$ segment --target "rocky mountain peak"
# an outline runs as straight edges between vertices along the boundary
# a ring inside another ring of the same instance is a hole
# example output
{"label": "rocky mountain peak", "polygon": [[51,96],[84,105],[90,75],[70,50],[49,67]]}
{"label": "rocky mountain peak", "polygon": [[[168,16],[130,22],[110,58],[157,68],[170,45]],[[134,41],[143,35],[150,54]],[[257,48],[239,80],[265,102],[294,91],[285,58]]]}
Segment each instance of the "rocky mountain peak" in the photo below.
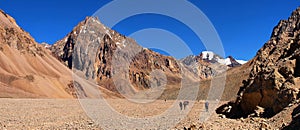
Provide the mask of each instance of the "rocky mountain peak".
{"label": "rocky mountain peak", "polygon": [[188,66],[192,64],[193,63],[198,62],[200,61],[209,63],[214,64],[218,64],[230,67],[235,67],[240,66],[246,63],[248,61],[238,60],[237,60],[231,56],[224,58],[215,53],[211,51],[203,51],[197,56],[192,55],[182,59],[181,60],[184,64]]}
{"label": "rocky mountain peak", "polygon": [[[190,71],[199,76],[200,79],[203,79],[212,78],[222,73],[228,69],[233,67],[237,67],[242,65],[242,64],[237,62],[233,57],[225,59],[211,51],[203,51],[197,56],[193,55],[187,56],[187,57],[180,60]],[[246,62],[242,62],[243,64]]]}
{"label": "rocky mountain peak", "polygon": [[180,79],[179,72],[179,66],[174,58],[162,55],[148,49],[145,49],[137,44],[136,41],[121,34],[103,25],[97,18],[91,17],[87,17],[84,21],[80,22],[67,36],[53,45],[51,50],[55,56],[67,65],[70,69],[72,68],[81,72],[86,78],[95,80],[100,85],[112,91],[117,92],[116,88],[112,78],[116,73],[113,70],[113,61],[114,63],[114,67],[126,64],[122,61],[130,61],[129,70],[118,75],[121,78],[129,77],[130,80],[135,88],[129,91],[146,89],[151,87],[150,76],[151,72],[156,69],[160,69],[164,71],[168,77],[174,77],[176,82]]}
{"label": "rocky mountain peak", "polygon": [[[230,61],[226,64],[230,67],[235,67],[240,66],[245,63],[246,62],[244,62],[241,60],[237,60],[232,56],[228,56],[227,60]],[[229,65],[229,63],[230,63],[230,64]]]}
{"label": "rocky mountain peak", "polygon": [[[151,77],[151,72],[154,70],[161,70],[166,74],[166,78],[169,79],[168,85],[172,84],[174,86],[178,85],[182,78],[182,70],[184,70],[185,75],[194,81],[211,78],[223,72],[228,68],[238,66],[236,62],[231,66],[235,60],[233,59],[225,59],[210,51],[205,51],[197,56],[190,56],[179,61],[172,57],[162,55],[151,50],[140,46],[135,40],[127,37],[107,27],[100,22],[98,18],[90,17],[86,17],[86,19],[79,23],[66,37],[54,44],[51,48],[51,50],[55,56],[71,69],[75,69],[80,71],[82,76],[95,81],[100,85],[114,92],[118,89],[113,81],[113,77],[117,74],[121,79],[128,78],[134,87],[121,88],[125,91],[129,91],[136,92],[145,89],[150,89],[152,80]],[[129,70],[118,70],[123,73],[117,73],[114,68],[120,68],[126,61],[130,61]],[[158,84],[162,84],[161,81],[154,81]]]}

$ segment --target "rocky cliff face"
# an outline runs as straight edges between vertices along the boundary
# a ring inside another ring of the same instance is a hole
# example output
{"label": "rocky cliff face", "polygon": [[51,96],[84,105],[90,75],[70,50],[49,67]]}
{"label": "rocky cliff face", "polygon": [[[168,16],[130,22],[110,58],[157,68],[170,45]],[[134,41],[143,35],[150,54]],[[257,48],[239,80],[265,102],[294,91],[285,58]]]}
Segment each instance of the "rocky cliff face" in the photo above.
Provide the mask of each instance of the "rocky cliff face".
{"label": "rocky cliff face", "polygon": [[134,87],[133,92],[142,89],[146,89],[151,87],[151,72],[156,69],[161,70],[166,74],[168,79],[172,79],[170,84],[179,84],[181,76],[180,75],[180,69],[179,65],[175,59],[171,57],[161,55],[148,49],[143,48],[136,43],[133,39],[128,38],[109,28],[104,26],[97,18],[87,17],[84,21],[74,28],[72,32],[52,46],[51,50],[53,54],[66,64],[70,68],[80,71],[81,75],[89,79],[97,81],[99,85],[103,86],[114,92],[117,91],[112,78],[118,72],[115,72],[120,66],[128,62],[129,62],[127,70],[117,70],[125,72],[119,73],[119,77],[127,78],[130,79],[131,83]]}
{"label": "rocky cliff face", "polygon": [[271,38],[258,52],[256,56],[253,61],[253,67],[251,71],[250,75],[248,79],[244,81],[244,85],[240,89],[235,105],[242,109],[242,114],[247,115],[254,112],[257,107],[262,107],[267,115],[272,115],[279,112],[284,108],[294,101],[299,98],[299,94],[300,58],[300,8],[296,9],[289,18],[290,19],[280,21],[278,25],[274,29]]}

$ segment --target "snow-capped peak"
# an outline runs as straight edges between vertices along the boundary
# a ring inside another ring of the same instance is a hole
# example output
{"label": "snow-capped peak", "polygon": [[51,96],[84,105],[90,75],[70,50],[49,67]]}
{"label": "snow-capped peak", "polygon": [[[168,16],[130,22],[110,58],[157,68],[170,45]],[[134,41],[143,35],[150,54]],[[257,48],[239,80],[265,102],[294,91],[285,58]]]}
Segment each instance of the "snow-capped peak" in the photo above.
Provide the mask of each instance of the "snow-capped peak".
{"label": "snow-capped peak", "polygon": [[[224,58],[215,53],[211,51],[204,51],[200,53],[200,57],[199,55],[198,58],[199,58],[205,61],[212,63],[217,63],[231,67],[234,67],[242,65],[246,63],[247,63],[247,61],[241,60],[237,60],[235,59],[231,56],[230,56],[226,58]],[[192,57],[187,57],[182,61],[188,62],[186,61],[194,61],[196,60],[192,60],[190,59],[193,58],[192,59],[196,58],[196,57],[192,58]]]}
{"label": "snow-capped peak", "polygon": [[215,54],[211,51],[204,51],[200,54],[202,54],[202,59],[205,60],[212,60],[214,58]]}

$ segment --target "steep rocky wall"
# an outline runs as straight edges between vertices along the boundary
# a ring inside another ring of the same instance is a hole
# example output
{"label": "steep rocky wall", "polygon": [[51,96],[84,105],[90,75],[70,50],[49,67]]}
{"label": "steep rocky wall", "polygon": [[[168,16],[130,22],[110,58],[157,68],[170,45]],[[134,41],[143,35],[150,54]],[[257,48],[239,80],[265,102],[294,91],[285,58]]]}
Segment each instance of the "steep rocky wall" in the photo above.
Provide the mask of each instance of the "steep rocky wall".
{"label": "steep rocky wall", "polygon": [[[74,28],[72,32],[63,39],[54,44],[51,50],[55,56],[71,68],[81,71],[86,78],[95,80],[101,85],[112,91],[117,91],[112,80],[113,74],[114,76],[113,68],[123,64],[121,61],[129,61],[130,63],[128,72],[123,72],[126,74],[129,72],[128,76],[132,84],[137,88],[141,88],[146,89],[151,87],[150,82],[150,74],[152,70],[157,69],[163,70],[167,76],[179,78],[180,67],[179,66],[174,58],[161,55],[152,51],[145,49],[140,46],[132,39],[128,38],[121,34],[104,26],[97,18],[87,17],[84,21],[80,23]],[[119,76],[126,79],[126,75],[122,75]],[[115,62],[113,64],[114,58]],[[123,51],[116,51],[121,50]]]}
{"label": "steep rocky wall", "polygon": [[248,79],[243,82],[245,84],[239,89],[238,97],[234,105],[237,107],[236,111],[240,111],[237,109],[242,109],[240,114],[247,115],[253,113],[258,106],[264,108],[266,113],[271,116],[279,112],[287,106],[298,98],[298,95],[300,86],[297,86],[295,81],[299,80],[300,70],[299,72],[300,48],[300,7],[294,11],[289,19],[280,21],[278,25],[274,29],[271,38],[258,52],[256,56],[253,61],[253,67],[250,74]]}

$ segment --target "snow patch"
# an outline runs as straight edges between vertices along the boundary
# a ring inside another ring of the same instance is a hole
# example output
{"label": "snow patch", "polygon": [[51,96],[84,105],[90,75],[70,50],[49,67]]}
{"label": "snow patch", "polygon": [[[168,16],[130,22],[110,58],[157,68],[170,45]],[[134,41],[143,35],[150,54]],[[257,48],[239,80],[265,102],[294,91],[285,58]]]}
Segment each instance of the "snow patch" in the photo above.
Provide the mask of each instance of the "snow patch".
{"label": "snow patch", "polygon": [[241,60],[236,60],[238,63],[243,64],[247,63],[249,61]]}
{"label": "snow patch", "polygon": [[208,56],[208,60],[212,60],[215,54],[213,52],[209,51],[203,51],[202,54],[202,59],[207,59]]}
{"label": "snow patch", "polygon": [[216,60],[219,61],[217,62],[224,65],[228,65],[232,64],[230,58],[225,58],[227,59],[220,59]]}
{"label": "snow patch", "polygon": [[[232,64],[230,58],[223,59],[216,55],[214,52],[210,51],[203,51],[202,54],[202,59],[205,60],[208,58],[208,60],[215,60],[219,63],[224,65],[228,65]],[[243,64],[247,63],[247,61],[241,60],[236,60],[238,63]]]}

